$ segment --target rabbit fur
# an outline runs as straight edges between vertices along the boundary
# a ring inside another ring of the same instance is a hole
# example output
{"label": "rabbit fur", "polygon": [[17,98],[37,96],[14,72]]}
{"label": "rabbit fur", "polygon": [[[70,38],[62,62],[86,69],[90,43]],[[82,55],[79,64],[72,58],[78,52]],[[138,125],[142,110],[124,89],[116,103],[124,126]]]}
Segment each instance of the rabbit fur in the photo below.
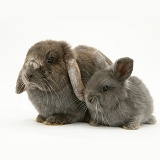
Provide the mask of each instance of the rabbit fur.
{"label": "rabbit fur", "polygon": [[[37,43],[30,48],[26,56],[24,63],[17,79],[16,88],[16,93],[19,94],[26,91],[30,100],[38,112],[39,114],[36,119],[37,122],[43,123],[47,125],[60,125],[72,123],[79,121],[88,121],[88,114],[87,108],[85,103],[81,101],[84,97],[83,94],[84,86],[96,70],[96,59],[93,53],[100,54],[104,56],[101,52],[94,48],[87,46],[81,45],[72,50],[67,42],[61,41],[46,40]],[[113,64],[106,56],[105,58],[108,64]],[[81,81],[82,78],[83,84]]]}
{"label": "rabbit fur", "polygon": [[90,125],[97,126],[101,125],[105,126],[122,127],[126,129],[133,129],[131,130],[139,129],[140,125],[145,124],[152,124],[156,123],[156,118],[152,115],[153,111],[153,101],[149,91],[141,80],[135,76],[131,76],[133,68],[133,59],[126,57],[118,59],[114,64],[109,66],[106,62],[104,57],[100,55],[97,55],[97,60],[100,63],[97,63],[97,70],[87,83],[85,89],[85,101],[91,117],[90,120]]}

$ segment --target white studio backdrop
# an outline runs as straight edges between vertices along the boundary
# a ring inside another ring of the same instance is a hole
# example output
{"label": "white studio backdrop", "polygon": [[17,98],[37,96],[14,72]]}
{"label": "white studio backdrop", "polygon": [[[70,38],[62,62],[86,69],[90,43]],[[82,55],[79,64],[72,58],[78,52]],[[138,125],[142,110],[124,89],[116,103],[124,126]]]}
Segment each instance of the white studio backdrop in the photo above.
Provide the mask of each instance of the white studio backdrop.
{"label": "white studio backdrop", "polygon": [[[90,1],[52,0],[12,1],[6,0],[0,2],[0,83],[0,159],[6,160],[15,159],[71,159],[127,159],[150,159],[159,160],[159,147],[160,141],[159,137],[160,133],[160,106],[159,90],[160,74],[160,21],[159,17],[160,13],[159,7],[160,7],[159,1],[111,1]],[[157,118],[157,124],[150,126],[146,125],[135,131],[128,131],[120,128],[98,127],[92,127],[87,124],[78,123],[62,126],[47,126],[34,122],[37,112],[29,101],[26,93],[19,95],[15,95],[15,85],[18,74],[23,64],[28,49],[36,42],[47,39],[58,40],[66,40],[73,48],[80,44],[88,45],[97,48],[110,58],[113,62],[117,59],[123,57],[130,57],[134,59],[134,69],[133,74],[141,78],[148,87],[154,100],[155,109],[154,114]]]}

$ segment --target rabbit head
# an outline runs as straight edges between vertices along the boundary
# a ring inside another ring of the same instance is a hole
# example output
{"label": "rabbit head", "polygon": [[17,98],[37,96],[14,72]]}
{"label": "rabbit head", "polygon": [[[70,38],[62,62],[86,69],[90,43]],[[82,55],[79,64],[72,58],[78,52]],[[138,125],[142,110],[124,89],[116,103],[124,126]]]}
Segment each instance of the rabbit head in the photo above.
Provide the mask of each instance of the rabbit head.
{"label": "rabbit head", "polygon": [[85,93],[85,100],[89,109],[94,110],[97,105],[110,108],[110,107],[115,106],[116,102],[124,100],[127,96],[127,92],[125,88],[125,85],[127,85],[127,80],[130,76],[132,72],[133,68],[133,60],[127,57],[119,59],[111,66],[108,65],[105,60],[104,57],[98,55],[97,60],[98,58],[99,63],[97,63],[97,68],[98,68],[97,72],[93,75],[89,81],[86,86]]}
{"label": "rabbit head", "polygon": [[[19,94],[28,89],[31,90],[37,88],[44,91],[56,90],[60,90],[61,89],[66,85],[70,83],[70,81],[69,77],[70,77],[72,82],[71,82],[74,86],[74,82],[82,86],[83,89],[83,85],[79,79],[81,77],[80,75],[78,66],[74,58],[72,51],[70,47],[66,42],[62,41],[56,41],[48,40],[46,41],[42,41],[37,43],[29,49],[23,66],[20,72],[17,80],[16,89],[16,93]],[[77,89],[78,93],[82,92]],[[81,96],[77,98],[81,99]],[[78,77],[77,79],[75,78]]]}

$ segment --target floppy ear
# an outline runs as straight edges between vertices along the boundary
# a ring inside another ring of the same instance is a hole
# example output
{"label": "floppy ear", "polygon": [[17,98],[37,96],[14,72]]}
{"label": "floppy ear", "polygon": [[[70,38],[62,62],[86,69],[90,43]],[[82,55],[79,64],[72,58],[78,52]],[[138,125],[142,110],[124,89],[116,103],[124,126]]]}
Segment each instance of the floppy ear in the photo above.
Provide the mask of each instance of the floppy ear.
{"label": "floppy ear", "polygon": [[16,86],[16,93],[19,94],[23,92],[24,90],[25,92],[25,85],[22,80],[22,74],[21,76],[22,71],[20,71],[20,72],[17,79]]}
{"label": "floppy ear", "polygon": [[131,74],[133,70],[133,59],[126,57],[119,59],[114,63],[113,68],[113,73],[114,77],[120,81],[123,81],[130,77]]}
{"label": "floppy ear", "polygon": [[63,41],[61,41],[59,42],[63,50],[64,54],[64,60],[66,64],[67,69],[71,84],[72,84],[73,90],[75,94],[79,100],[84,101],[84,91],[85,89],[83,84],[81,80],[81,74],[77,63],[75,59],[71,49],[69,45],[65,42]]}

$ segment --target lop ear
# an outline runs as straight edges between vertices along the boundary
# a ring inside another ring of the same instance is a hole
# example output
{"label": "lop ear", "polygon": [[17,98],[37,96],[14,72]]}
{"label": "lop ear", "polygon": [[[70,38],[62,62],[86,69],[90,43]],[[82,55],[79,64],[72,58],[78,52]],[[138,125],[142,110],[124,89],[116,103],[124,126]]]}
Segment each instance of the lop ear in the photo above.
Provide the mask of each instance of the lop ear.
{"label": "lop ear", "polygon": [[120,81],[124,81],[128,78],[129,78],[133,70],[133,59],[126,57],[119,59],[114,63],[113,68],[113,73],[114,77]]}
{"label": "lop ear", "polygon": [[83,84],[81,80],[81,75],[80,70],[77,63],[75,59],[72,51],[70,47],[66,42],[62,41],[59,42],[63,50],[64,54],[64,60],[66,64],[67,69],[71,84],[73,88],[73,90],[75,94],[79,100],[84,101],[84,91],[85,89]]}
{"label": "lop ear", "polygon": [[25,91],[25,85],[22,80],[22,71],[20,71],[20,72],[17,79],[16,86],[16,93],[19,94]]}
{"label": "lop ear", "polygon": [[68,74],[70,78],[71,83],[75,94],[79,100],[84,101],[84,91],[85,89],[83,84],[81,80],[81,74],[77,63],[75,59],[72,59],[68,60],[68,61],[66,65],[67,65]]}

